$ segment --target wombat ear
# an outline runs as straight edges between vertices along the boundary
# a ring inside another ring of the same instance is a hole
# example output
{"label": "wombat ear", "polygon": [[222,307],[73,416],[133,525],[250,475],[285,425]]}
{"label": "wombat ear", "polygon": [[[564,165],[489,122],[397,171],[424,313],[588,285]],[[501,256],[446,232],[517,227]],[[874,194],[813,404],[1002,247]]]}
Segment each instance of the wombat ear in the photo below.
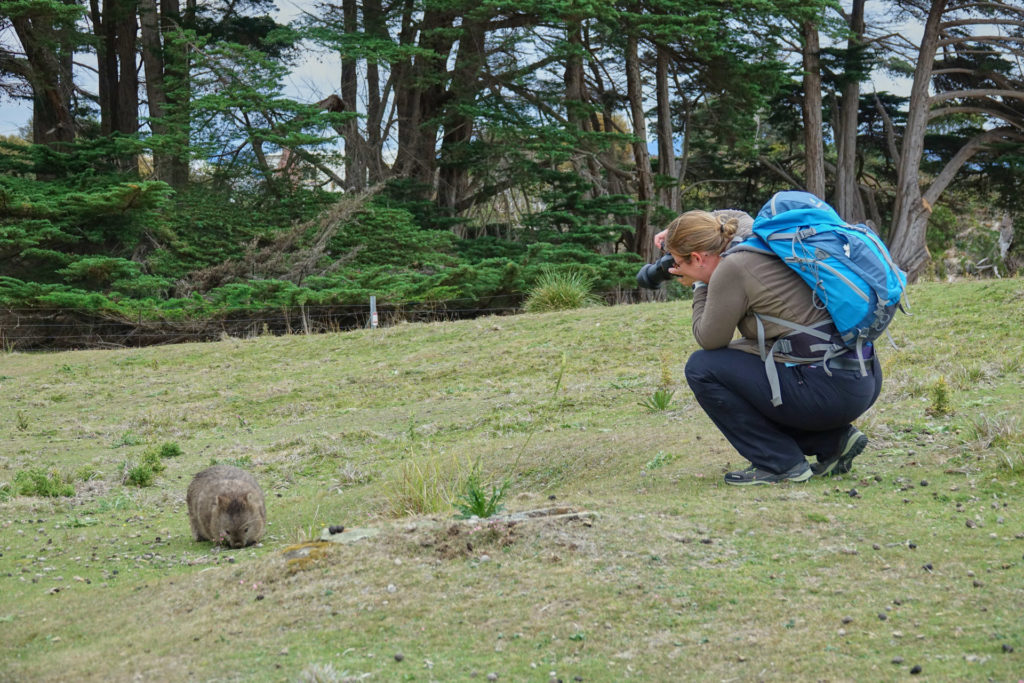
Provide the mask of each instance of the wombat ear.
{"label": "wombat ear", "polygon": [[217,498],[217,503],[218,507],[222,508],[226,508],[230,502],[229,497],[223,494],[219,494]]}

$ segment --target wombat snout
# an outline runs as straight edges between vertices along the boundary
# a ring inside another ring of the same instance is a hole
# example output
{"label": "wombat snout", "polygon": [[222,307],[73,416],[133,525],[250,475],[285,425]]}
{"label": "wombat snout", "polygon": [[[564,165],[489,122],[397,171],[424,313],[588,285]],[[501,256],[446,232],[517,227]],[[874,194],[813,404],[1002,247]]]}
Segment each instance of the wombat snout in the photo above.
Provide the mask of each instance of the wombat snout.
{"label": "wombat snout", "polygon": [[264,534],[266,517],[264,495],[254,476],[245,470],[227,465],[215,465],[196,474],[188,488],[186,498],[193,537],[198,541],[206,540],[224,544],[235,549],[257,543]]}

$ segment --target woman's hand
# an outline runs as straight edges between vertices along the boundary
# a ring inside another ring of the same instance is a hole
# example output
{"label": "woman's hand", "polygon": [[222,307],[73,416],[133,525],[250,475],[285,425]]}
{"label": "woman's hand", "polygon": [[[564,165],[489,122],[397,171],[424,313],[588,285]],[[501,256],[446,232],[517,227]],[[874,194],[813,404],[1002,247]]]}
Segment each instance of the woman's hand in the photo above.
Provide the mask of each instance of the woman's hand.
{"label": "woman's hand", "polygon": [[670,268],[669,271],[671,273],[677,275],[677,280],[682,284],[686,286],[692,286],[696,279],[690,276],[685,275],[678,271],[674,268]]}
{"label": "woman's hand", "polygon": [[654,236],[653,240],[655,245],[659,249],[664,249],[664,243],[667,236],[668,229],[665,229]]}

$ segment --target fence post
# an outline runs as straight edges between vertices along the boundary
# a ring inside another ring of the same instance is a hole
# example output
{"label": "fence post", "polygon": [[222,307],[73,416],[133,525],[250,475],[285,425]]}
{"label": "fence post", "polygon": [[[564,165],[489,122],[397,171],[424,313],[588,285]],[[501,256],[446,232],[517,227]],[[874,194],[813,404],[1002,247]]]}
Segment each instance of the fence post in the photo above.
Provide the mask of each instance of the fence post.
{"label": "fence post", "polygon": [[370,322],[369,322],[371,329],[376,329],[378,326],[378,316],[376,306],[376,297],[371,295],[370,300]]}

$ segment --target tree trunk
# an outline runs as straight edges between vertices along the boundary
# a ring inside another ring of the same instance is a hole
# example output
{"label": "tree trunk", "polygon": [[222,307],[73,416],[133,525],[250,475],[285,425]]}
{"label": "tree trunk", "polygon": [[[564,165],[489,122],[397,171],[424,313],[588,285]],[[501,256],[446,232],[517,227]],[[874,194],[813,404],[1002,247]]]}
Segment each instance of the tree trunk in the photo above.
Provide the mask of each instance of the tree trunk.
{"label": "tree trunk", "polygon": [[[155,176],[177,189],[185,188],[189,175],[189,96],[187,47],[176,43],[170,36],[181,24],[182,19],[178,0],[163,0],[158,11],[156,0],[138,0],[139,21],[141,28],[141,40],[151,132],[157,140],[153,151]],[[190,10],[194,5],[192,0],[187,0]]]}
{"label": "tree trunk", "polygon": [[458,49],[451,79],[450,96],[444,121],[444,133],[440,153],[437,195],[439,207],[451,216],[455,216],[464,209],[469,189],[470,162],[466,158],[466,147],[470,143],[474,130],[474,119],[465,113],[464,106],[473,104],[478,89],[479,75],[486,58],[484,49],[485,27],[479,21],[468,17],[463,17]]}
{"label": "tree trunk", "polygon": [[936,51],[940,35],[940,23],[948,0],[933,0],[924,26],[917,64],[912,85],[907,118],[897,170],[897,183],[890,243],[890,250],[894,259],[907,273],[911,281],[916,280],[931,259],[926,244],[925,233],[932,206],[924,201],[920,190],[919,169],[923,151],[930,106],[929,90]]}
{"label": "tree trunk", "polygon": [[435,9],[424,12],[421,22],[414,23],[414,8],[411,2],[406,4],[402,45],[413,45],[412,35],[419,35],[419,51],[400,65],[394,79],[398,122],[398,146],[394,168],[395,175],[418,182],[425,188],[433,188],[436,169],[437,137],[439,116],[446,99],[447,63],[454,41],[452,29],[456,15],[452,9]]}
{"label": "tree trunk", "polygon": [[[93,22],[94,34],[97,38],[98,90],[101,119],[101,130],[105,136],[115,133],[133,135],[139,130],[138,72],[136,66],[137,51],[136,46],[138,27],[136,19],[136,3],[132,0],[105,0],[101,11],[98,0],[90,0],[90,11]],[[119,160],[120,165],[125,171],[137,167],[137,157]]]}
{"label": "tree trunk", "polygon": [[820,56],[820,44],[817,24],[808,21],[802,24],[803,39],[803,118],[805,143],[806,191],[822,199],[826,197],[824,158]]}
{"label": "tree trunk", "polygon": [[676,214],[681,213],[680,185],[677,179],[677,165],[675,156],[673,123],[669,85],[669,52],[665,46],[657,45],[656,85],[658,144],[658,170],[662,185],[659,194],[660,204]]}
{"label": "tree trunk", "polygon": [[632,144],[637,180],[637,201],[640,211],[636,219],[634,238],[634,249],[646,263],[653,261],[656,252],[650,227],[650,217],[653,198],[653,186],[650,161],[647,145],[647,138],[638,50],[638,39],[634,33],[628,37],[626,52],[626,68],[627,90],[631,113],[634,140]]}
{"label": "tree trunk", "polygon": [[[565,106],[567,126],[572,133],[591,132],[596,129],[592,115],[591,100],[586,85],[583,58],[586,47],[584,41],[582,21],[575,19],[566,24],[566,38],[568,47],[563,78],[565,93]],[[589,181],[591,189],[587,193],[589,197],[600,194],[601,180],[601,168],[592,145],[581,135],[579,145],[582,152],[574,155],[572,161],[575,170]]]}
{"label": "tree trunk", "polygon": [[860,86],[863,70],[863,41],[865,29],[864,12],[865,0],[854,0],[850,13],[847,18],[850,31],[847,47],[839,112],[835,126],[837,149],[836,183],[833,206],[843,219],[850,222],[862,222],[866,219],[863,202],[860,198],[857,175],[857,145]]}
{"label": "tree trunk", "polygon": [[[359,119],[354,117],[344,123],[343,127],[345,144],[345,190],[359,192],[365,188],[366,169],[363,138],[359,130]],[[347,110],[353,112],[357,111],[358,85],[357,59],[343,53],[341,57],[341,97]],[[359,32],[357,0],[344,0],[342,6],[344,30],[350,35]]]}
{"label": "tree trunk", "polygon": [[[367,60],[365,81],[367,94],[366,143],[364,163],[366,162],[369,184],[374,185],[383,181],[386,176],[386,167],[383,161],[383,141],[386,137],[382,97],[379,67],[375,60]],[[368,35],[379,37],[383,40],[389,39],[387,32],[381,0],[364,0],[363,5],[363,13],[364,29]]]}
{"label": "tree trunk", "polygon": [[75,137],[75,125],[71,110],[71,101],[73,89],[72,70],[72,59],[73,47],[69,38],[70,27],[65,27],[49,16],[34,16],[23,15],[11,18],[11,23],[20,41],[30,68],[30,83],[33,93],[33,143],[51,146],[73,141]]}

